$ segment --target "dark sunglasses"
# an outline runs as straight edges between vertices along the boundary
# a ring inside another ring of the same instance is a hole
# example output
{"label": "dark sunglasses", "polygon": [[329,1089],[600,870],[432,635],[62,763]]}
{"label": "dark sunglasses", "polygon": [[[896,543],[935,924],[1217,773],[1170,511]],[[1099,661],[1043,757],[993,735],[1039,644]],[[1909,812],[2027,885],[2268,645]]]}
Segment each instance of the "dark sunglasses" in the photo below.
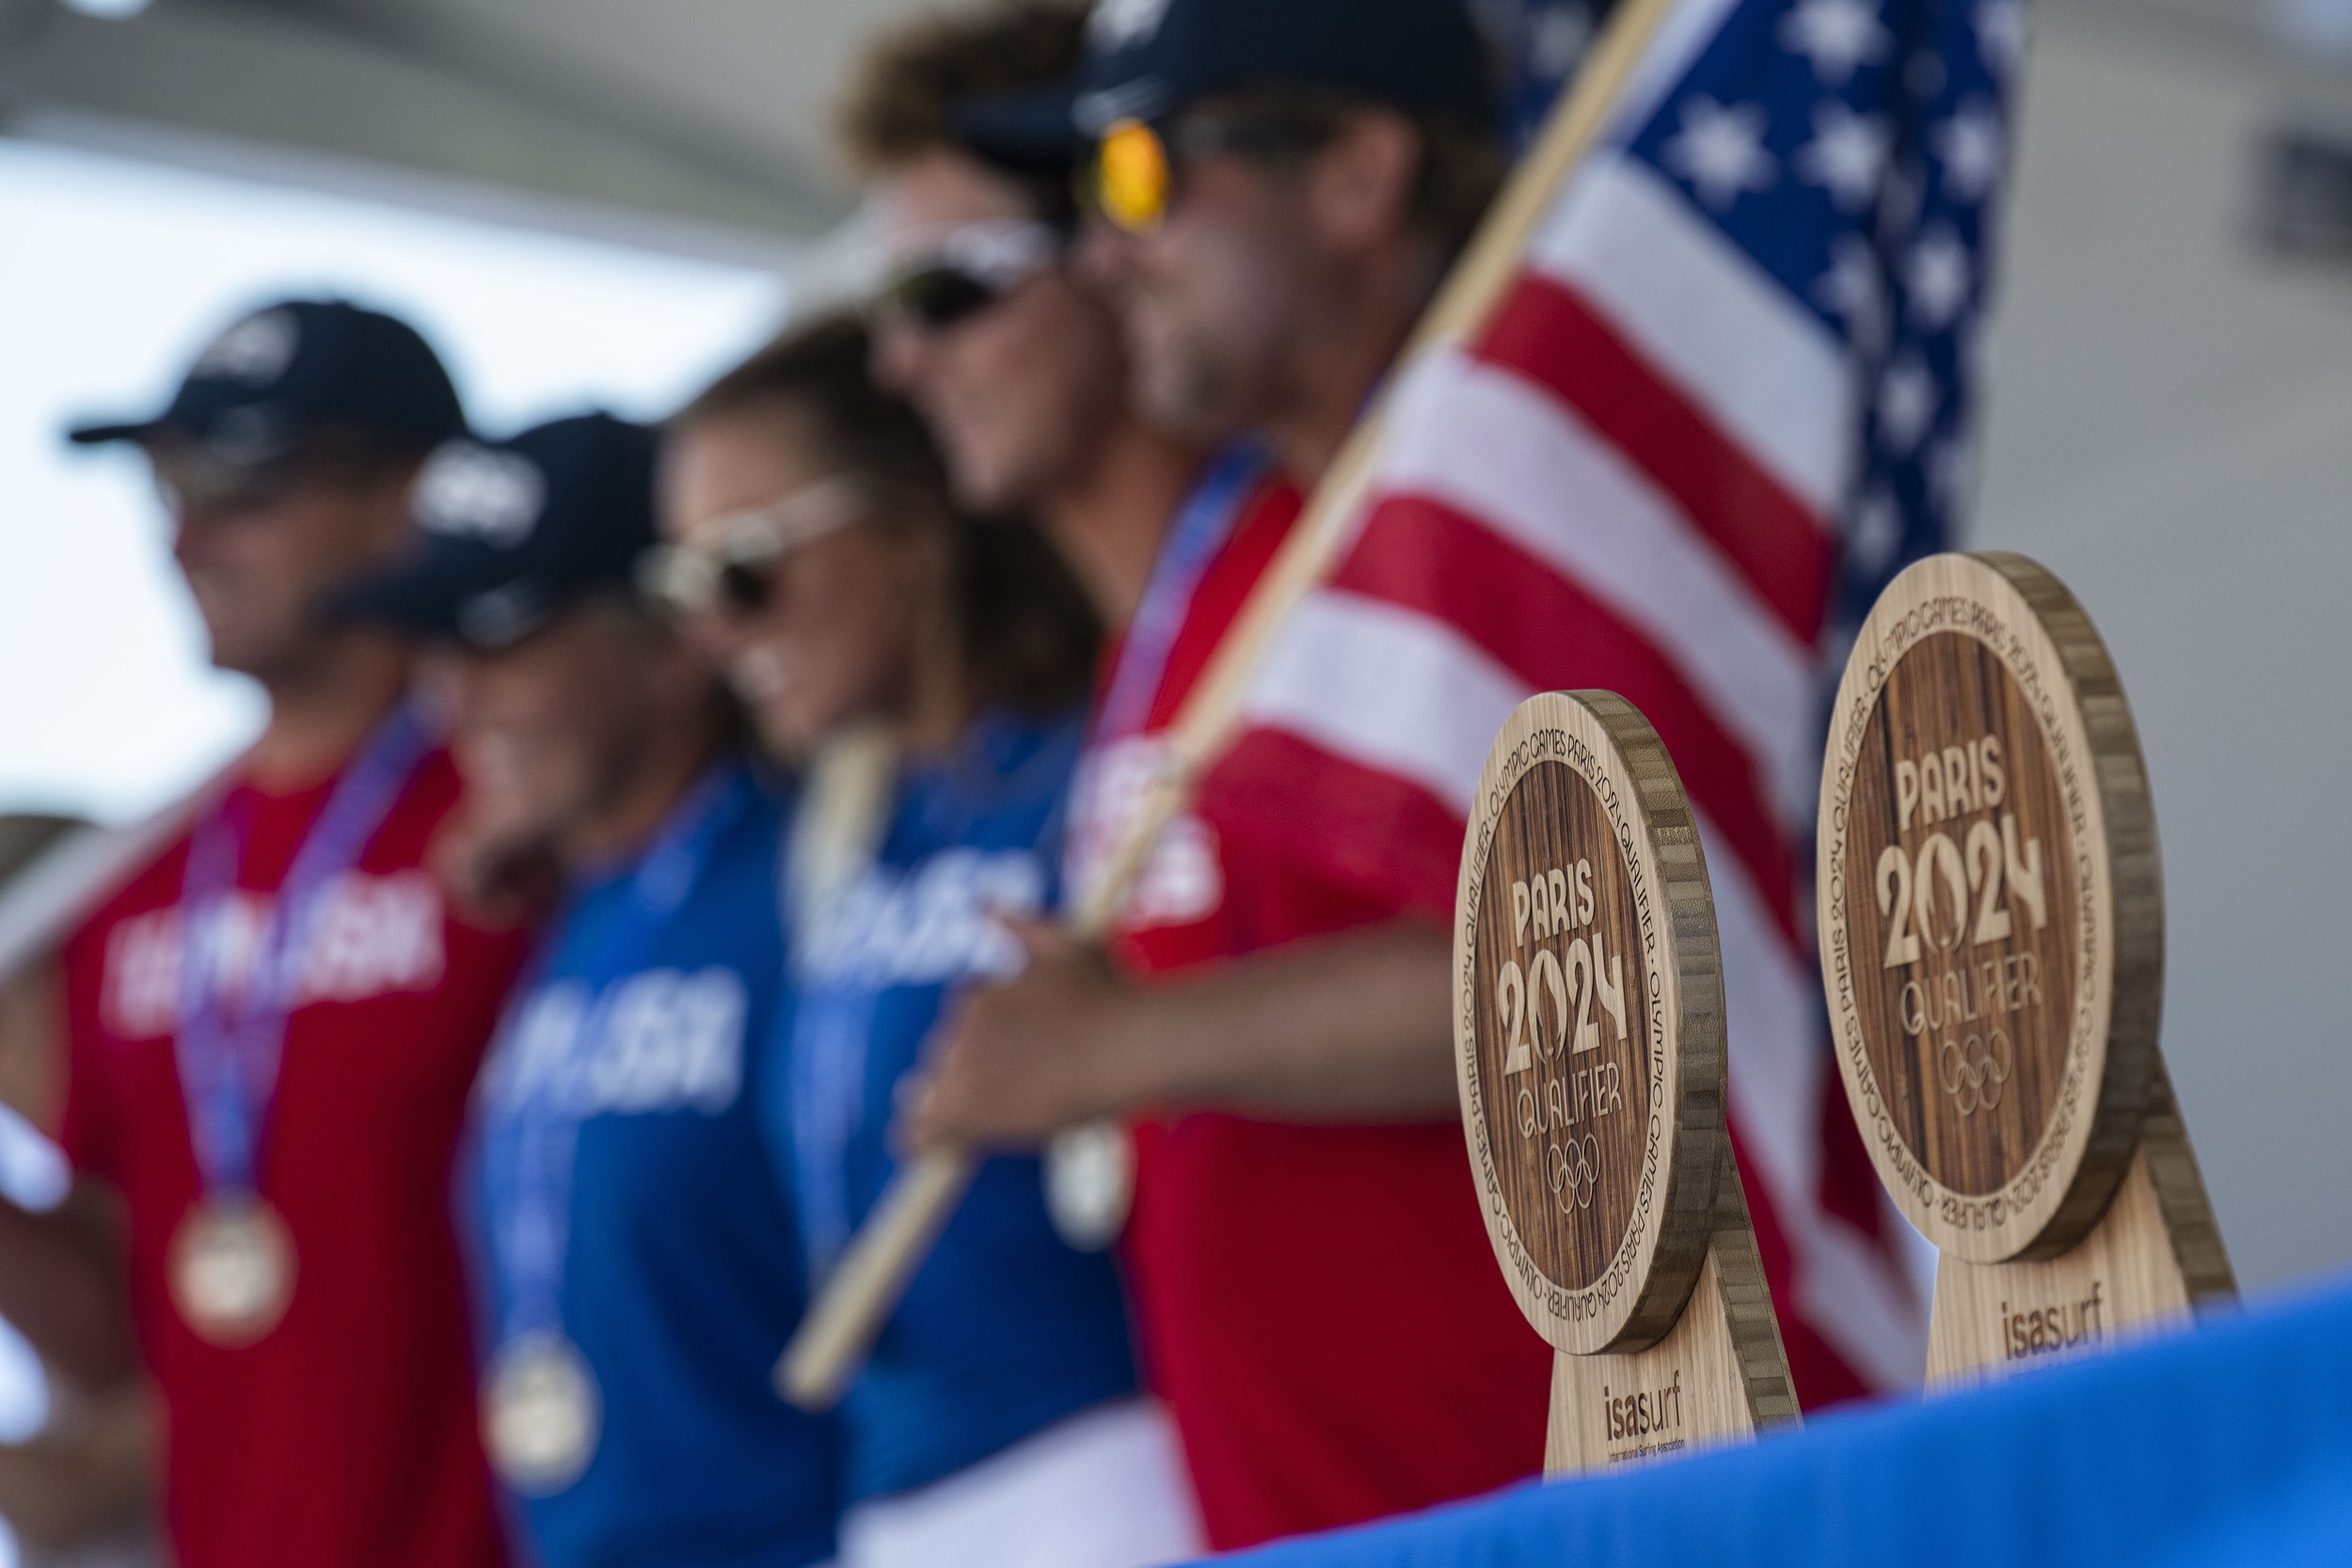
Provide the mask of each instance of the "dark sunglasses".
{"label": "dark sunglasses", "polygon": [[932,232],[903,248],[903,259],[873,298],[876,314],[936,330],[949,327],[976,316],[1056,262],[1067,245],[1065,230],[1039,220],[1006,219],[977,222]]}

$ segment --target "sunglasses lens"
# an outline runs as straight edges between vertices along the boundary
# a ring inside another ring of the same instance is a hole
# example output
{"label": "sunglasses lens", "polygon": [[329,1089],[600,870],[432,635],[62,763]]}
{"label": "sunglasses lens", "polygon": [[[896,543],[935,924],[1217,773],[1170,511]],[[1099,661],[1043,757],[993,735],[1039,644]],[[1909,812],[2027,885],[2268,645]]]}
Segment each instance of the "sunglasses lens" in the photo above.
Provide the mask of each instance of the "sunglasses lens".
{"label": "sunglasses lens", "polygon": [[718,595],[729,610],[739,614],[755,614],[766,609],[770,600],[773,582],[771,574],[739,562],[729,562],[720,567],[717,579]]}
{"label": "sunglasses lens", "polygon": [[1169,200],[1170,172],[1167,150],[1158,134],[1149,125],[1136,119],[1122,119],[1108,127],[1101,139],[1095,162],[1095,204],[1105,217],[1123,230],[1139,232],[1152,228],[1165,215]]}
{"label": "sunglasses lens", "polygon": [[931,328],[943,328],[955,325],[991,305],[998,297],[995,290],[960,268],[932,266],[901,279],[887,292],[888,306]]}

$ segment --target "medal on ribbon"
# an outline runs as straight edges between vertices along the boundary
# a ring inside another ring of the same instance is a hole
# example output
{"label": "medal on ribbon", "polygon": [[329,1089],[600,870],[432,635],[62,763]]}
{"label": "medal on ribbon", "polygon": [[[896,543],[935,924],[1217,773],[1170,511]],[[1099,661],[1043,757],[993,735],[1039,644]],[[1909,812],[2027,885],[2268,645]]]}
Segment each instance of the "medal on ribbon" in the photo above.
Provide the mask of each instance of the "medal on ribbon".
{"label": "medal on ribbon", "polygon": [[484,1439],[492,1465],[509,1488],[525,1497],[550,1497],[569,1488],[583,1474],[596,1448],[601,1423],[601,1399],[585,1359],[569,1338],[557,1332],[534,1331],[503,1344],[491,1362],[483,1395]]}
{"label": "medal on ribbon", "polygon": [[175,1055],[199,1176],[199,1196],[172,1235],[167,1257],[167,1291],[182,1319],[201,1340],[228,1350],[258,1343],[282,1321],[293,1300],[297,1272],[293,1232],[259,1190],[259,1150],[278,1076],[288,1019],[297,1000],[325,897],[351,871],[380,827],[430,744],[421,717],[404,705],[379,726],[338,782],[290,867],[231,999],[230,918],[244,849],[242,829],[224,803],[201,819],[191,840],[180,905],[181,990]]}
{"label": "medal on ribbon", "polygon": [[601,1434],[602,1402],[592,1366],[563,1323],[562,1295],[573,1177],[585,1100],[579,1087],[584,1065],[601,1036],[613,990],[647,961],[663,927],[690,895],[717,841],[748,805],[755,786],[742,769],[731,768],[709,775],[676,807],[632,876],[621,913],[591,968],[608,984],[555,1059],[506,1070],[520,1005],[510,1009],[493,1062],[483,1136],[483,1167],[501,1283],[505,1292],[499,1342],[484,1376],[480,1397],[483,1441],[493,1469],[510,1490],[525,1497],[549,1497],[576,1484],[594,1460]]}

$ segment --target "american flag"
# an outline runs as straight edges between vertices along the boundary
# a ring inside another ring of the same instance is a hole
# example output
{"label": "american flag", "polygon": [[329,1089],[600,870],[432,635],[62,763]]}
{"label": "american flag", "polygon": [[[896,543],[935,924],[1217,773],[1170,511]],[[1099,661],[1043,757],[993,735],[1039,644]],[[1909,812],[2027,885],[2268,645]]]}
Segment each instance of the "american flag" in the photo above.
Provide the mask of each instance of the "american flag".
{"label": "american flag", "polygon": [[1876,591],[1903,562],[1945,546],[1969,500],[1975,394],[2012,92],[2024,52],[2022,0],[1678,0],[1655,35],[1601,144],[1567,176],[1488,319],[1400,369],[1369,487],[1332,575],[1285,619],[1246,690],[1243,730],[1201,784],[1229,818],[1285,823],[1286,846],[1359,884],[1449,913],[1466,817],[1490,739],[1517,703],[1539,689],[1611,688],[1640,706],[1668,744],[1701,820],[1718,910],[1729,1005],[1733,1132],[1800,1392],[1812,1403],[1917,1377],[1925,1315],[1829,1054],[1807,881],[1823,719],[1823,679]]}

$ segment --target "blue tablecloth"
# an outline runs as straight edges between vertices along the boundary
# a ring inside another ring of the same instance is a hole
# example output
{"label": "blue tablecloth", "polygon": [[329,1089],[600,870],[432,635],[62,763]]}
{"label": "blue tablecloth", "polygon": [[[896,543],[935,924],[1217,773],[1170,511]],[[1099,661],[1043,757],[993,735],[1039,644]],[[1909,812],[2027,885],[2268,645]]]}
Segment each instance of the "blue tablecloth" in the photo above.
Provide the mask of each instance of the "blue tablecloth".
{"label": "blue tablecloth", "polygon": [[2352,1284],[2339,1283],[2320,1293],[2206,1320],[2197,1328],[1951,1396],[1889,1402],[1817,1418],[1800,1433],[1617,1473],[1516,1489],[1466,1504],[1220,1560],[1225,1568],[1708,1568],[1899,1564],[1904,1568],[2242,1568],[2352,1563]]}

